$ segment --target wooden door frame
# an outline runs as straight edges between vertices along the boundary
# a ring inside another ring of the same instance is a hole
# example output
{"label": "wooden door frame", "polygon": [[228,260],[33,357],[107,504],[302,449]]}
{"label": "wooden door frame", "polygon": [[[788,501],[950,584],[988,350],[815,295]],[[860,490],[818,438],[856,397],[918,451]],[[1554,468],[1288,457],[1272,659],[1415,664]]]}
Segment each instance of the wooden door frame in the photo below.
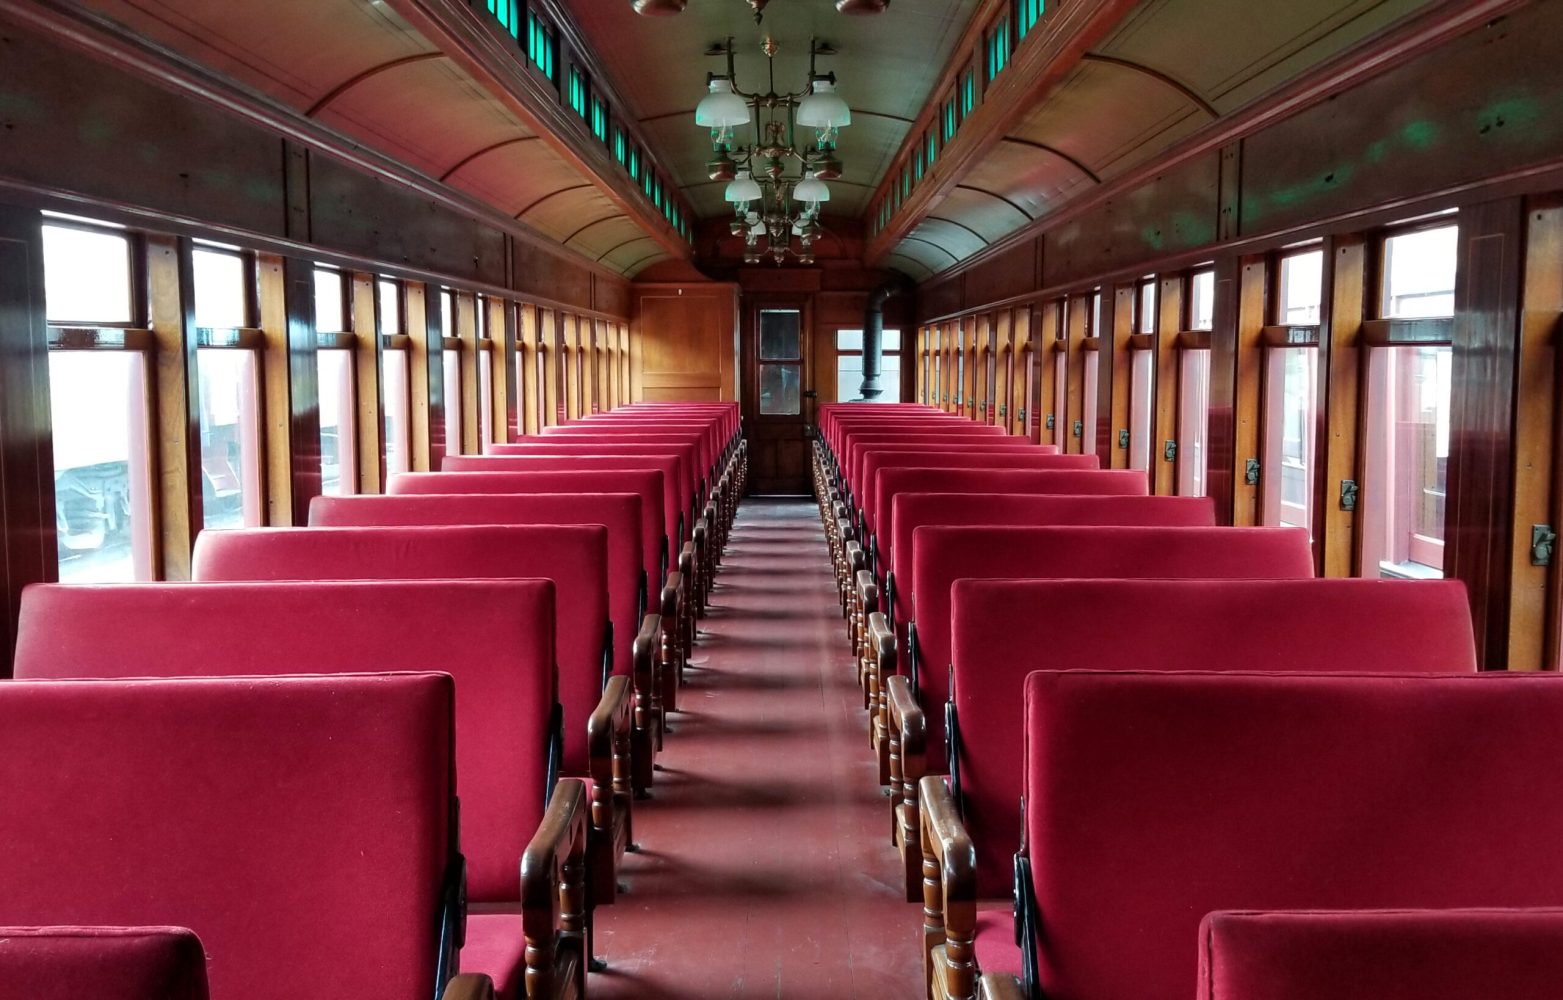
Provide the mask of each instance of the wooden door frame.
{"label": "wooden door frame", "polygon": [[[742,406],[744,418],[755,448],[762,447],[767,438],[761,430],[797,423],[804,438],[810,436],[815,423],[818,401],[815,394],[815,360],[816,334],[812,296],[804,293],[762,292],[744,294],[741,301],[739,344]],[[760,403],[758,344],[759,314],[765,310],[796,310],[799,314],[800,348],[800,409],[797,415],[762,416],[759,411]],[[799,470],[796,485],[798,494],[808,493],[808,470],[806,458]],[[762,479],[763,457],[757,454],[754,458],[755,472],[751,479],[757,490]]]}

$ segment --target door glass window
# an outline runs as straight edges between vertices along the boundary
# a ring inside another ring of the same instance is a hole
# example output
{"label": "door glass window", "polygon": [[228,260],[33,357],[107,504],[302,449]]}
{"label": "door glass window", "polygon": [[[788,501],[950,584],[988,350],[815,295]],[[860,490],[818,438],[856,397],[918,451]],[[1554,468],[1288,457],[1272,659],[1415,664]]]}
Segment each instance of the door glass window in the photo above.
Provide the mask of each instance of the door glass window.
{"label": "door glass window", "polygon": [[800,314],[795,310],[762,310],[760,314],[760,360],[792,360],[800,357],[801,339]]}
{"label": "door glass window", "polygon": [[801,412],[799,369],[797,365],[767,365],[762,368],[760,388],[760,413],[764,415],[794,415]]}
{"label": "door glass window", "polygon": [[764,309],[759,313],[759,413],[763,415],[784,416],[802,414],[802,395],[801,314],[798,310]]}

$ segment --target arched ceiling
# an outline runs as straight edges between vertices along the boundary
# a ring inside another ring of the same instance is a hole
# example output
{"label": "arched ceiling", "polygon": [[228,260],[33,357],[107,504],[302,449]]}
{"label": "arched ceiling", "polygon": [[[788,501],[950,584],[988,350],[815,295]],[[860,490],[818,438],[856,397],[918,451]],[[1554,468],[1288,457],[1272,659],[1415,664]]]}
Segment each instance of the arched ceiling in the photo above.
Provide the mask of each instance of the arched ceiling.
{"label": "arched ceiling", "polygon": [[[343,134],[471,196],[586,258],[624,274],[672,256],[663,245],[610,198],[599,179],[566,158],[496,94],[380,0],[275,0],[269,3],[215,2],[211,0],[88,0],[87,5],[139,34],[234,79]],[[635,255],[615,250],[632,232],[646,238]]]}
{"label": "arched ceiling", "polygon": [[886,253],[886,263],[912,259],[934,273],[953,266],[990,244],[1156,158],[1180,142],[1260,99],[1307,70],[1430,5],[1433,0],[1292,0],[1282,3],[1231,0],[1148,0],[1135,6],[1049,93],[990,143],[965,172],[908,225],[904,237]]}
{"label": "arched ceiling", "polygon": [[693,108],[706,91],[706,72],[726,72],[724,59],[703,55],[710,44],[734,37],[738,86],[747,92],[770,90],[761,41],[770,36],[781,46],[775,60],[777,92],[803,89],[807,74],[810,38],[832,43],[839,54],[819,58],[818,70],[837,73],[839,93],[853,110],[853,123],[840,133],[839,153],[844,165],[843,179],[832,182],[831,213],[846,216],[862,215],[872,191],[900,147],[978,5],[977,0],[896,0],[885,13],[871,17],[848,17],[835,12],[834,0],[773,0],[758,27],[748,6],[738,0],[694,0],[680,16],[655,18],[634,16],[627,0],[566,0],[566,5],[596,53],[614,71],[616,88],[699,214],[708,218],[728,214],[722,185],[709,182],[705,164],[712,152],[708,133],[694,125]]}

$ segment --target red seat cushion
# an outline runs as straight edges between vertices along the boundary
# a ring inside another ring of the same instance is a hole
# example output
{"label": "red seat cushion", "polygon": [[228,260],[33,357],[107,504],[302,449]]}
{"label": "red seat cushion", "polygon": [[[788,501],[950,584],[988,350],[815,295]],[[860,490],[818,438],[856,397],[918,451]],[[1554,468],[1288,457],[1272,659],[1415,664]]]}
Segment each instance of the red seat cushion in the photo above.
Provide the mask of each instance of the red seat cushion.
{"label": "red seat cushion", "polygon": [[586,721],[601,698],[603,647],[608,625],[606,530],[600,526],[470,526],[244,529],[201,533],[193,556],[194,578],[204,581],[287,580],[545,578],[555,585],[555,654],[559,665],[558,689],[565,720],[565,773],[587,774]]}
{"label": "red seat cushion", "polygon": [[461,972],[486,974],[493,980],[496,1000],[525,1000],[525,942],[520,911],[511,912],[474,912],[468,914],[466,939],[460,956]]}
{"label": "red seat cushion", "polygon": [[644,565],[650,581],[658,582],[667,540],[676,536],[677,510],[668,518],[662,473],[654,470],[468,473],[413,473],[391,476],[388,495],[554,494],[633,493],[640,498],[641,535]]}
{"label": "red seat cushion", "polygon": [[1563,909],[1526,909],[1518,910],[1459,910],[1220,912],[1208,915],[1200,926],[1199,1000],[1465,1000],[1475,997],[1501,997],[1505,1000],[1553,1000],[1563,982]]}
{"label": "red seat cushion", "polygon": [[[945,759],[943,706],[948,696],[948,668],[951,663],[951,587],[960,579],[1165,578],[1221,578],[1250,579],[1311,578],[1314,563],[1306,530],[1291,528],[1177,528],[1126,526],[1054,527],[924,526],[914,532],[913,589],[917,596],[916,645],[919,702],[926,710],[929,765],[942,772]],[[1118,609],[1127,618],[1131,609]]]}
{"label": "red seat cushion", "polygon": [[[1464,586],[1452,581],[1313,580],[960,580],[952,588],[951,641],[956,707],[961,728],[960,781],[966,823],[976,849],[980,890],[991,895],[1007,891],[1021,819],[1018,804],[1024,788],[1015,763],[1022,758],[1023,720],[1019,704],[1025,678],[1033,670],[1109,669],[1442,672],[1473,672],[1476,668],[1475,644]],[[1248,534],[1252,529],[1202,529],[1221,534]],[[1212,562],[1223,554],[1212,548]]]}
{"label": "red seat cushion", "polygon": [[1048,997],[1112,1000],[1176,1000],[1187,996],[1198,969],[1194,944],[1203,915],[1222,909],[1350,909],[1563,906],[1563,852],[1536,847],[1563,842],[1563,789],[1556,780],[1558,734],[1563,731],[1563,679],[1553,675],[1358,676],[1319,674],[1155,674],[1120,672],[1032,673],[1026,684],[1027,839],[1040,916],[1041,988]]}
{"label": "red seat cushion", "polygon": [[599,524],[607,528],[609,609],[615,636],[614,673],[628,675],[631,671],[633,637],[638,633],[643,595],[649,604],[649,591],[642,592],[654,575],[643,579],[640,509],[639,498],[631,493],[591,494],[436,495],[315,497],[310,504],[310,526],[325,527],[506,524],[510,525]]}
{"label": "red seat cushion", "polygon": [[[462,841],[468,859],[469,893],[474,900],[519,899],[519,858],[540,823],[547,794],[547,753],[556,694],[553,645],[554,589],[550,580],[369,581],[364,582],[78,585],[37,585],[23,591],[14,670],[22,678],[205,676],[221,674],[353,673],[438,669],[456,677],[457,762],[462,801]],[[584,719],[570,719],[570,725],[585,729]]]}
{"label": "red seat cushion", "polygon": [[978,967],[984,973],[1006,973],[1019,976],[1024,972],[1021,951],[1016,942],[1012,901],[1006,900],[1001,903],[979,903],[976,916],[974,951]]}
{"label": "red seat cushion", "polygon": [[0,927],[0,993],[22,1000],[204,1000],[208,997],[204,953],[197,937],[188,929],[168,927],[70,927],[16,928]]}
{"label": "red seat cushion", "polygon": [[10,682],[0,686],[0,874],[7,919],[23,924],[168,925],[178,921],[197,930],[208,954],[207,972],[213,997],[252,1000],[295,1000],[299,997],[428,997],[436,977],[444,878],[454,851],[453,682],[444,673],[292,677]]}

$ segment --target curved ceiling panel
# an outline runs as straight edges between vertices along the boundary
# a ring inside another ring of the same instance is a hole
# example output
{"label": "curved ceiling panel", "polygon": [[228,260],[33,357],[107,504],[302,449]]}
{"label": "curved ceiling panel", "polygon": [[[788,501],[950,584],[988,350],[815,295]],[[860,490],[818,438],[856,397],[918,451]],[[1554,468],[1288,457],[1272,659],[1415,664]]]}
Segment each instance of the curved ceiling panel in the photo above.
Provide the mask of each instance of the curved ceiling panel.
{"label": "curved ceiling panel", "polygon": [[440,58],[394,64],[341,92],[315,115],[319,120],[368,141],[434,177],[441,176],[461,157],[504,141],[534,134],[449,60]]}
{"label": "curved ceiling panel", "polygon": [[957,263],[958,259],[949,251],[922,237],[907,237],[897,247],[895,253],[910,258],[932,273],[944,270]]}
{"label": "curved ceiling panel", "polygon": [[1050,212],[1065,199],[1095,186],[1093,179],[1068,158],[1018,142],[1000,142],[989,151],[964,179],[964,183],[1002,198],[1034,218]]}
{"label": "curved ceiling panel", "polygon": [[888,255],[887,262],[890,266],[910,276],[915,280],[921,280],[934,275],[936,271],[916,259],[897,251]]}
{"label": "curved ceiling panel", "polygon": [[[1139,63],[1176,79],[1200,94],[1225,114],[1330,55],[1428,4],[1428,0],[1295,0],[1284,4],[1254,3],[1250,0],[1203,0],[1198,5],[1157,0],[1136,9],[1098,51]],[[1243,39],[1242,45],[1211,44],[1215,39]]]}
{"label": "curved ceiling panel", "polygon": [[571,243],[571,247],[595,259],[610,253],[632,240],[646,235],[630,218],[622,216],[610,217],[581,231]]}
{"label": "curved ceiling panel", "polygon": [[661,260],[671,257],[652,237],[642,236],[627,241],[611,249],[601,258],[600,263],[620,273],[630,274]]}
{"label": "curved ceiling panel", "polygon": [[1104,179],[1127,168],[1126,159],[1155,140],[1154,151],[1210,120],[1187,96],[1157,79],[1130,68],[1108,63],[1083,63],[1052,96],[1010,131],[1010,136],[1045,145],[1074,160]]}
{"label": "curved ceiling panel", "polygon": [[623,212],[592,186],[571,186],[562,189],[538,201],[520,217],[522,221],[561,241],[566,240],[588,223],[611,216],[622,216]]}
{"label": "curved ceiling panel", "polygon": [[942,216],[927,216],[911,233],[909,237],[927,240],[961,259],[981,251],[988,244],[983,238],[959,221]]}
{"label": "curved ceiling panel", "polygon": [[486,201],[505,213],[514,216],[536,205],[539,200],[555,192],[585,184],[585,180],[542,141],[529,141],[500,148],[469,163],[451,178],[451,183]]}
{"label": "curved ceiling panel", "polygon": [[934,210],[936,215],[956,220],[969,227],[988,242],[993,242],[1030,221],[1030,216],[1003,195],[962,184],[951,190]]}
{"label": "curved ceiling panel", "polygon": [[386,5],[342,0],[284,0],[278,3],[215,3],[210,0],[92,0],[90,6],[139,32],[229,76],[239,79],[302,111],[352,77],[374,67],[433,49]]}

